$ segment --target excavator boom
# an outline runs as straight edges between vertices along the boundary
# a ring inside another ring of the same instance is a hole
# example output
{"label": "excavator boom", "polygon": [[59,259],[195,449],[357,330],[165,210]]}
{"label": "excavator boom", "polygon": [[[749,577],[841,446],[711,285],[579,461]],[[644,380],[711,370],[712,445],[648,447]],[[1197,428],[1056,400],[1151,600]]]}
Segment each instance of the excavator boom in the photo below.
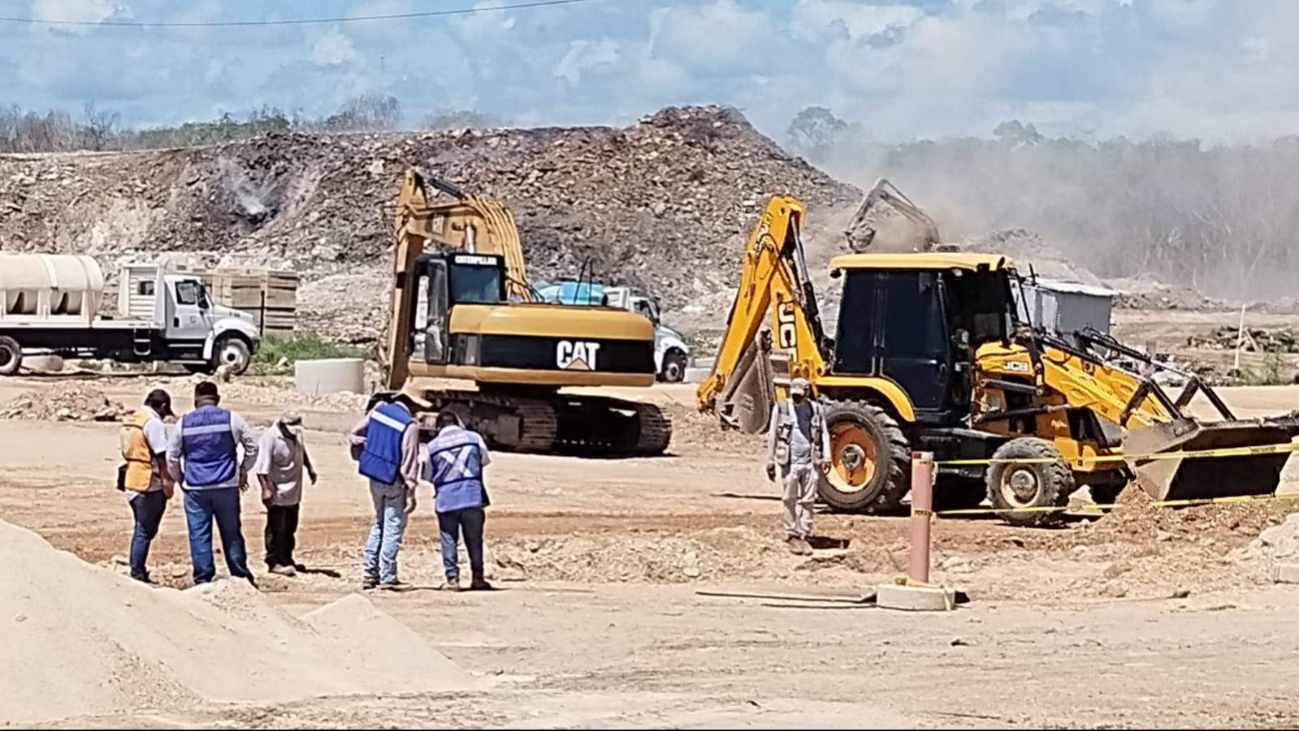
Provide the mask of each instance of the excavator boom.
{"label": "excavator boom", "polygon": [[864,197],[845,233],[849,250],[860,253],[866,251],[872,244],[879,230],[871,214],[882,204],[887,204],[913,224],[916,230],[907,237],[912,243],[909,248],[921,252],[931,251],[941,243],[936,222],[921,208],[912,201],[887,179],[880,178]]}

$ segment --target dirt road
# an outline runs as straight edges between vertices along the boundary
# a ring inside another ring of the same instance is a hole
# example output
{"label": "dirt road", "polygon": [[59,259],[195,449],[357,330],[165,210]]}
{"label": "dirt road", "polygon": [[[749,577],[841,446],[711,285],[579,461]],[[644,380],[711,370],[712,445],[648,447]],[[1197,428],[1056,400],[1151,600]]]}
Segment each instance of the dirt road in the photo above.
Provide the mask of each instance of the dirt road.
{"label": "dirt road", "polygon": [[[440,575],[432,512],[422,505],[403,551],[403,574],[422,589],[375,602],[420,632],[461,665],[498,683],[472,698],[425,696],[360,697],[275,706],[143,710],[129,716],[69,721],[94,726],[205,724],[224,727],[501,726],[807,726],[811,727],[982,726],[1293,726],[1299,719],[1292,700],[1299,687],[1299,631],[1289,619],[1299,591],[1265,585],[1261,567],[1236,562],[1232,555],[1294,506],[1286,503],[1159,512],[1138,509],[1053,530],[1017,530],[990,520],[943,520],[936,525],[936,579],[969,591],[975,602],[949,616],[909,616],[841,604],[701,597],[696,590],[853,596],[897,574],[905,560],[905,519],[822,515],[818,531],[828,537],[811,560],[788,556],[781,545],[774,491],[760,475],[759,444],[717,431],[686,408],[688,388],[655,390],[677,420],[679,437],[667,458],[619,461],[501,454],[491,469],[490,549],[501,592],[452,596],[430,591]],[[131,520],[122,496],[111,489],[118,433],[113,425],[0,421],[5,470],[0,476],[0,515],[95,563],[125,554]],[[311,566],[338,573],[262,581],[267,594],[298,615],[354,589],[357,555],[369,518],[369,496],[346,456],[343,434],[357,414],[307,408],[308,439],[323,479],[306,495],[300,555]],[[189,582],[183,515],[172,505],[153,553],[154,573],[175,586]],[[1288,410],[1299,398],[1297,389],[1227,392],[1241,412]],[[254,558],[261,552],[262,509],[250,496],[245,503],[245,532]],[[126,403],[137,401],[143,381],[98,382],[96,386]],[[0,403],[49,382],[43,378],[0,381]],[[257,425],[269,424],[278,406],[228,402]]]}

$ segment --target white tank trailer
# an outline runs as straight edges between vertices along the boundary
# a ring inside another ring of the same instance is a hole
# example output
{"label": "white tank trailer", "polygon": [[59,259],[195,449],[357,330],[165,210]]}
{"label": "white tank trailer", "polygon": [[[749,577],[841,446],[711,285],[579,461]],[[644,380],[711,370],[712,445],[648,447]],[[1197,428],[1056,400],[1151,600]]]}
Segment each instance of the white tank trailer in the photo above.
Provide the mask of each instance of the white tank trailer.
{"label": "white tank trailer", "polygon": [[105,359],[128,363],[176,362],[195,372],[212,372],[222,365],[237,373],[245,372],[261,340],[251,314],[211,304],[201,279],[194,275],[164,273],[161,269],[150,279],[122,277],[117,314],[101,314],[106,283],[100,265],[91,257],[80,255],[0,254],[0,376],[17,374],[26,355],[49,354],[72,358]]}

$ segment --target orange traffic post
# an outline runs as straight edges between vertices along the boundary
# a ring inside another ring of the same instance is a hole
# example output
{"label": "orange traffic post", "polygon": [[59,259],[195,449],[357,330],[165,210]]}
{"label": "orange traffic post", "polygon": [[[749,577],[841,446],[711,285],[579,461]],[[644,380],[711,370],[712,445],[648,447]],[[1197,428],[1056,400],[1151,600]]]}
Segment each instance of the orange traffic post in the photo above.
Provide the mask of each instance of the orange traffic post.
{"label": "orange traffic post", "polygon": [[928,585],[930,576],[931,528],[933,513],[934,459],[933,453],[915,451],[912,455],[910,536],[911,540],[908,578],[912,582],[922,585]]}

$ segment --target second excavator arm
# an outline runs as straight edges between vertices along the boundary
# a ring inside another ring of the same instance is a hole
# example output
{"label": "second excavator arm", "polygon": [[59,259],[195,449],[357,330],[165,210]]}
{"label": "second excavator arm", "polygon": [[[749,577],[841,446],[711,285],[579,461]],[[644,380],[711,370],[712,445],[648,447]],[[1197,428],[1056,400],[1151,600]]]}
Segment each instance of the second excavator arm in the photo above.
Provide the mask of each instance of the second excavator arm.
{"label": "second excavator arm", "polygon": [[816,298],[809,278],[800,236],[804,211],[802,204],[793,198],[775,197],[770,201],[746,244],[740,282],[712,373],[697,389],[696,402],[700,411],[717,414],[727,425],[754,433],[764,428],[773,395],[766,355],[770,348],[758,338],[767,314],[771,313],[770,325],[774,347],[790,355],[789,376],[810,377],[825,371],[822,349],[824,340]]}
{"label": "second excavator arm", "polygon": [[920,239],[914,247],[917,251],[930,251],[941,242],[936,222],[930,215],[912,201],[887,179],[880,178],[863,199],[845,233],[850,251],[862,253],[870,247],[878,231],[870,219],[870,214],[880,203],[886,203],[916,226]]}

